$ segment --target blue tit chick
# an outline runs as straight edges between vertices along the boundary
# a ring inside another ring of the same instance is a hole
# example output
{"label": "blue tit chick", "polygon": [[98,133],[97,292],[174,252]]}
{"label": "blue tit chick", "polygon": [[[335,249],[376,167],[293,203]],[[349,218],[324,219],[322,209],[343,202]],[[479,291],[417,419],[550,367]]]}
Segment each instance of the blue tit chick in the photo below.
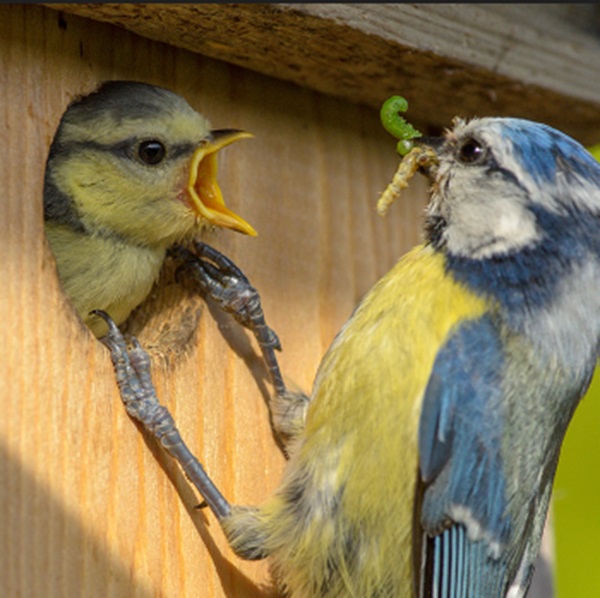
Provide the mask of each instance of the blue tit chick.
{"label": "blue tit chick", "polygon": [[295,597],[416,598],[521,598],[527,593],[539,547],[561,445],[567,426],[593,375],[600,337],[600,166],[580,144],[548,126],[513,118],[482,118],[466,122],[458,119],[442,141],[432,143],[438,161],[424,166],[431,183],[424,244],[410,251],[365,297],[329,348],[319,369],[301,433],[294,442],[282,485],[260,509],[234,507],[220,521],[234,549],[245,558],[271,557],[275,577],[286,592]]}
{"label": "blue tit chick", "polygon": [[249,235],[257,234],[250,225],[226,207],[216,179],[216,152],[228,144],[251,135],[240,130],[211,130],[209,122],[177,94],[156,86],[132,81],[109,81],[92,93],[73,102],[64,113],[51,146],[46,168],[44,188],[44,213],[46,234],[55,257],[61,282],[81,318],[97,337],[107,332],[105,321],[89,312],[93,310],[105,310],[118,325],[145,299],[157,277],[169,246],[192,238],[206,226],[226,227]]}

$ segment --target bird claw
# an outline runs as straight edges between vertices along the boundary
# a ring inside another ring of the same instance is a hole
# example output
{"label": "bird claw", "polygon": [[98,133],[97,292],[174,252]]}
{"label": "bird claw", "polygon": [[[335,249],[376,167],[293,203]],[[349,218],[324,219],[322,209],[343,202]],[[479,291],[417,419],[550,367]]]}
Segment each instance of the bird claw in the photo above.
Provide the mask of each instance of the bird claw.
{"label": "bird claw", "polygon": [[231,510],[229,504],[207,474],[202,465],[183,441],[174,419],[167,408],[160,404],[151,377],[151,360],[135,337],[131,339],[131,348],[128,348],[127,343],[122,333],[107,313],[100,310],[94,310],[94,314],[100,317],[108,324],[108,334],[100,339],[110,352],[122,401],[129,415],[141,423],[155,439],[179,464],[189,479],[204,499],[201,504],[209,507],[220,520],[229,515]]}
{"label": "bird claw", "polygon": [[210,297],[224,311],[231,314],[238,323],[252,331],[260,344],[268,344],[277,350],[281,350],[280,342],[275,332],[266,326],[259,293],[251,284],[248,279],[233,261],[210,246],[201,242],[194,242],[195,253],[181,247],[174,248],[175,255],[184,259],[184,263],[178,268],[177,275],[187,270],[200,286],[204,294]]}
{"label": "bird claw", "polygon": [[181,276],[183,272],[189,273],[200,287],[204,295],[208,296],[224,311],[231,314],[237,322],[253,333],[260,347],[278,395],[287,392],[274,351],[281,351],[281,346],[278,336],[266,323],[259,293],[251,284],[248,279],[233,261],[210,246],[201,242],[194,242],[194,252],[180,246],[176,246],[170,250],[170,255],[183,261],[176,271],[176,277]]}
{"label": "bird claw", "polygon": [[125,338],[117,326],[107,313],[100,310],[94,310],[92,313],[102,318],[108,326],[108,333],[100,339],[110,352],[122,401],[129,415],[140,422],[160,441],[165,427],[165,408],[160,405],[157,396],[151,377],[151,362],[149,356],[136,339],[131,339],[130,349]]}

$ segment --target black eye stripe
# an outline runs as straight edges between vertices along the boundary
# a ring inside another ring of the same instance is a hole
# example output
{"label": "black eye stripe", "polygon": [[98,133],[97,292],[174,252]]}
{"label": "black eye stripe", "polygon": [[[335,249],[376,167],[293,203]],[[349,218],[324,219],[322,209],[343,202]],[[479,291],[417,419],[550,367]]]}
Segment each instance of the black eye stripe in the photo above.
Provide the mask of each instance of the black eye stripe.
{"label": "black eye stripe", "polygon": [[[137,158],[137,147],[140,142],[138,138],[129,138],[113,144],[104,144],[92,141],[73,141],[62,144],[55,149],[54,153],[60,153],[64,155],[69,155],[86,149],[111,153],[121,158],[125,157],[130,158]],[[171,145],[166,145],[167,153],[167,159],[176,159],[182,156],[191,155],[198,146],[198,145],[190,142]]]}

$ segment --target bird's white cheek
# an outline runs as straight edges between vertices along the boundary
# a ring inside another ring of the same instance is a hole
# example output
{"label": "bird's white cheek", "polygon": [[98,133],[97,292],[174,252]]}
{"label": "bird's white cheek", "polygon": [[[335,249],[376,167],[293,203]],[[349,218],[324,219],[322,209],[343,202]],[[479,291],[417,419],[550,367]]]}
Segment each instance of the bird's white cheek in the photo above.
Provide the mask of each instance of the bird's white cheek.
{"label": "bird's white cheek", "polygon": [[491,220],[492,226],[489,234],[490,240],[486,245],[484,238],[484,245],[481,250],[475,257],[483,258],[495,255],[504,254],[513,251],[517,251],[536,242],[539,238],[539,234],[534,217],[529,211],[520,209],[516,206],[508,211],[498,214],[496,219]]}
{"label": "bird's white cheek", "polygon": [[497,236],[502,239],[509,240],[514,245],[522,247],[527,245],[538,239],[539,235],[534,217],[528,210],[513,210],[499,215],[497,226]]}
{"label": "bird's white cheek", "polygon": [[[484,185],[476,187],[464,184],[458,185],[459,181],[452,177],[445,189],[446,195],[436,199],[434,207],[444,218],[446,222],[444,238],[450,251],[457,255],[481,259],[521,249],[537,241],[540,236],[535,217],[531,211],[527,209],[526,199],[516,194],[500,194],[492,187]],[[453,193],[455,189],[461,189],[461,194]]]}

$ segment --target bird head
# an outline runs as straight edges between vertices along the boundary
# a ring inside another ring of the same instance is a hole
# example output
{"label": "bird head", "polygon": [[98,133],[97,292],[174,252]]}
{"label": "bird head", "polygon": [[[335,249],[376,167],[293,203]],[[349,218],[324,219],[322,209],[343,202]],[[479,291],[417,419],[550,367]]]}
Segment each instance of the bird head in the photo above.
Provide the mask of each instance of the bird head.
{"label": "bird head", "polygon": [[92,233],[109,232],[142,245],[166,246],[190,236],[206,225],[225,227],[251,235],[257,234],[248,223],[226,207],[216,179],[216,152],[230,143],[252,135],[238,130],[211,130],[208,121],[177,94],[162,88],[138,82],[112,81],[104,84],[95,92],[72,103],[63,116],[51,147],[46,174],[46,218],[57,220],[71,220]]}
{"label": "bird head", "polygon": [[578,226],[580,236],[597,237],[597,224],[592,229],[591,224],[600,214],[600,166],[584,147],[564,134],[546,125],[515,118],[479,118],[467,122],[458,118],[444,137],[436,141],[425,138],[422,143],[433,146],[438,159],[427,171],[432,183],[430,204],[428,210],[426,232],[429,241],[454,256],[471,259],[483,259],[512,254],[541,244],[551,237],[557,238]]}

